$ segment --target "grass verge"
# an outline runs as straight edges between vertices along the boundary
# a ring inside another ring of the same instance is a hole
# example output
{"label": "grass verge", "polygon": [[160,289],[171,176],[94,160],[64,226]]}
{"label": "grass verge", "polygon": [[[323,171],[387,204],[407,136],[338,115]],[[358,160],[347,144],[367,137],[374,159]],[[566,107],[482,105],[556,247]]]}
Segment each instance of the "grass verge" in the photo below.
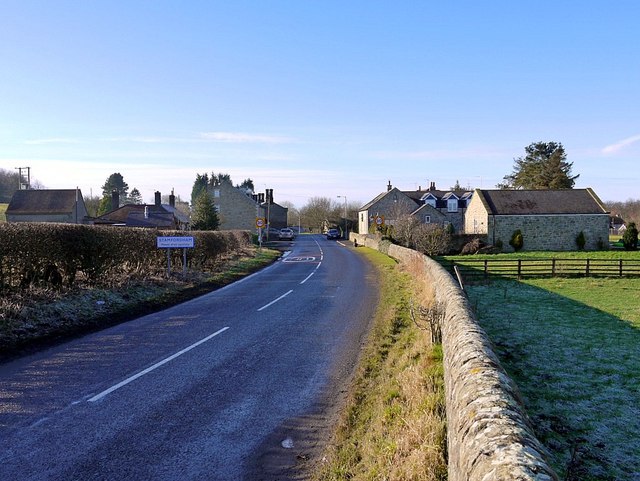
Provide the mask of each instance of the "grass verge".
{"label": "grass verge", "polygon": [[380,302],[376,318],[363,353],[346,409],[325,455],[325,460],[313,479],[318,480],[445,480],[447,475],[445,406],[442,354],[441,345],[432,345],[429,332],[412,321],[409,313],[411,300],[417,300],[422,304],[430,304],[429,291],[421,287],[409,273],[401,271],[394,261],[385,255],[363,247],[359,252],[366,256],[379,271],[380,287]]}
{"label": "grass verge", "polygon": [[504,366],[520,388],[537,436],[549,450],[554,468],[563,480],[600,481],[628,481],[640,479],[640,394],[637,375],[640,370],[640,279],[598,278],[553,278],[522,281],[496,280],[488,285],[467,286],[471,304],[475,307],[480,324],[486,329]]}
{"label": "grass verge", "polygon": [[94,331],[181,303],[229,284],[270,264],[280,256],[280,252],[269,249],[251,249],[241,256],[230,257],[221,262],[215,272],[198,273],[190,272],[186,279],[182,279],[181,273],[177,273],[170,278],[155,278],[137,281],[128,280],[113,288],[92,288],[87,286],[66,290],[34,288],[24,291],[13,292],[0,297],[0,360],[38,349],[71,337]]}

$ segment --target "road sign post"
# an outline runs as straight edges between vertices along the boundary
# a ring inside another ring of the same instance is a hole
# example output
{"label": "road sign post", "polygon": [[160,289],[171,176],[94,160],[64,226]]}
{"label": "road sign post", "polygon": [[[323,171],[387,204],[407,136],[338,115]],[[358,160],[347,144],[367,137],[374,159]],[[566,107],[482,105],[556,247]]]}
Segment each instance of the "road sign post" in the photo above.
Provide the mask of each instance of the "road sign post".
{"label": "road sign post", "polygon": [[157,248],[167,249],[167,275],[169,278],[171,271],[171,248],[183,248],[183,278],[186,277],[187,263],[187,248],[194,248],[195,242],[193,236],[158,236],[156,240]]}
{"label": "road sign post", "polygon": [[261,249],[262,245],[262,230],[266,225],[266,219],[261,217],[256,217],[256,227],[258,230],[258,238],[259,246]]}

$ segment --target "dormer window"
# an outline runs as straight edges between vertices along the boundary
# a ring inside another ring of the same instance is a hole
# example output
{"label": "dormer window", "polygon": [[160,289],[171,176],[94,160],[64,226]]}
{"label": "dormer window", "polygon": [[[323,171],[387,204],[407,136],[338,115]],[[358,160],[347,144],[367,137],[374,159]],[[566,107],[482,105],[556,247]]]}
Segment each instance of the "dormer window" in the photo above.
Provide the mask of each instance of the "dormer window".
{"label": "dormer window", "polygon": [[447,201],[447,211],[450,212],[457,212],[458,210],[458,199],[454,197],[450,197]]}
{"label": "dormer window", "polygon": [[431,194],[428,194],[422,197],[422,202],[423,200],[424,204],[432,206],[434,209],[436,206],[436,197]]}

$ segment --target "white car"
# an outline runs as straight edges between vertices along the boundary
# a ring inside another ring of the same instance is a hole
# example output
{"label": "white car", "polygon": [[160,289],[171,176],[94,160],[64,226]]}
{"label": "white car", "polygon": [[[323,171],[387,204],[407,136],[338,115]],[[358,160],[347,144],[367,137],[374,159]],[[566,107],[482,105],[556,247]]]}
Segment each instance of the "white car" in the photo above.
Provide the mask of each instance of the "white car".
{"label": "white car", "polygon": [[279,231],[278,238],[280,240],[293,240],[295,236],[295,234],[293,230],[289,228],[284,228]]}

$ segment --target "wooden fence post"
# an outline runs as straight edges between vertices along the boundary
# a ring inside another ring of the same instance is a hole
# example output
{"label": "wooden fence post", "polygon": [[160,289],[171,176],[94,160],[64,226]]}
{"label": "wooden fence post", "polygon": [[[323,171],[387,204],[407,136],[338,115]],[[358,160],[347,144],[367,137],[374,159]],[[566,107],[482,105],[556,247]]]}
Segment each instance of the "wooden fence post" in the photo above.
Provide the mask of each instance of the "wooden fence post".
{"label": "wooden fence post", "polygon": [[619,261],[619,276],[622,277],[623,275],[623,261],[621,258]]}

